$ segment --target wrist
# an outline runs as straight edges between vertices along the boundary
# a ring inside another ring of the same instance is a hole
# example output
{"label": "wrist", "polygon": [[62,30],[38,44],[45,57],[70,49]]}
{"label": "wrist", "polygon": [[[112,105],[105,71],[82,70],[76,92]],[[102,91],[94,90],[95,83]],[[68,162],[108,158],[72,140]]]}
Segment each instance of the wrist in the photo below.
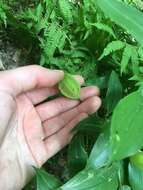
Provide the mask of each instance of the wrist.
{"label": "wrist", "polygon": [[[3,150],[0,148],[0,185],[0,190],[21,190],[30,180],[33,177],[34,173],[34,169],[29,165],[24,162],[24,156],[22,161],[22,159],[19,159],[18,152],[16,154],[13,152],[17,150],[15,150],[11,147],[12,148],[11,151],[6,153],[6,149],[3,149]],[[13,154],[14,153],[14,156]]]}
{"label": "wrist", "polygon": [[[9,161],[7,162],[0,162],[0,190],[4,189],[5,190],[21,190],[30,180],[34,174],[32,167],[29,168],[29,172],[28,170],[23,173],[23,169],[22,171],[19,167],[19,164]],[[28,172],[28,176],[27,174]]]}
{"label": "wrist", "polygon": [[13,163],[7,162],[0,162],[0,189],[11,190],[20,190],[22,187],[22,182],[20,178],[21,177],[19,173],[20,172],[15,170],[17,170],[17,168]]}

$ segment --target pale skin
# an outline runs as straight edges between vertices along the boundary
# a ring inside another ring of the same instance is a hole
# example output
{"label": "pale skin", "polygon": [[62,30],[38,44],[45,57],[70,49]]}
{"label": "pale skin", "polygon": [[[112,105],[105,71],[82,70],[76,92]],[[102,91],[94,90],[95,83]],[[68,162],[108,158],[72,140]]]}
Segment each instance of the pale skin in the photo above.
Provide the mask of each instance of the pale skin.
{"label": "pale skin", "polygon": [[[58,93],[57,83],[63,79],[64,75],[63,71],[51,70],[46,69],[40,66],[33,66],[22,67],[14,70],[4,71],[0,72],[0,189],[11,190],[21,190],[34,174],[32,166],[40,167],[50,158],[67,145],[73,136],[72,130],[76,125],[80,121],[89,115],[97,111],[101,104],[98,88],[93,86],[81,88],[81,100],[72,100],[64,97],[60,97],[44,103],[42,102],[48,97]],[[84,82],[82,76],[76,76],[76,78],[81,84]]]}

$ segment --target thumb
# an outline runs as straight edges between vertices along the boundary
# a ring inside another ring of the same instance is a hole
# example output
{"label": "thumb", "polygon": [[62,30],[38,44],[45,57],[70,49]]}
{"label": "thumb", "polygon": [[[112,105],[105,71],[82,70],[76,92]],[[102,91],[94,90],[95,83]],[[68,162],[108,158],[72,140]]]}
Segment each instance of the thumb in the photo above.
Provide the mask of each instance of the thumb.
{"label": "thumb", "polygon": [[12,70],[4,71],[0,72],[0,90],[3,90],[9,93],[14,96],[18,95],[19,94],[36,88],[51,87],[56,85],[59,81],[63,79],[64,75],[64,72],[59,70],[53,70],[47,69],[41,66],[33,65],[29,66],[27,66],[19,68]]}

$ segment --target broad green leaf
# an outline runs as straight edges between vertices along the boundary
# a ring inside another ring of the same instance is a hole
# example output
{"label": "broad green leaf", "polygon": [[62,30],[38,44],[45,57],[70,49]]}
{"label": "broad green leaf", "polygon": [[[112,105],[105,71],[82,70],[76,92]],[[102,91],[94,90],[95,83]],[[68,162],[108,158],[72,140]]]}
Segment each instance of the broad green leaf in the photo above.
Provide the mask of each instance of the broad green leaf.
{"label": "broad green leaf", "polygon": [[59,187],[61,184],[61,183],[57,178],[50,174],[49,174],[45,171],[41,169],[35,168],[36,173],[37,185],[37,190],[52,190]]}
{"label": "broad green leaf", "polygon": [[142,190],[143,188],[143,170],[141,170],[134,165],[135,164],[130,163],[128,167],[129,179],[130,184],[133,190]]}
{"label": "broad green leaf", "polygon": [[80,134],[77,134],[72,140],[72,141],[69,146],[68,153],[68,164],[70,171],[70,173],[72,176],[75,175],[75,174],[83,169],[84,169],[85,166],[87,161],[88,156],[86,150],[85,151],[84,140],[84,136]]}
{"label": "broad green leaf", "polygon": [[75,79],[74,78],[71,74],[66,73],[64,74],[64,78],[63,80],[59,82],[59,89],[62,94],[66,97],[73,99],[80,99],[80,86],[79,82]]}
{"label": "broad green leaf", "polygon": [[110,132],[106,131],[105,132],[100,134],[100,135],[95,143],[95,144],[91,152],[90,156],[88,160],[87,166],[90,167],[94,168],[95,169],[105,166],[105,164],[107,164],[111,152],[109,151],[111,151],[109,143],[109,133]]}
{"label": "broad green leaf", "polygon": [[122,190],[131,190],[131,187],[130,187],[126,185],[123,186],[119,189]]}
{"label": "broad green leaf", "polygon": [[119,102],[113,114],[111,125],[111,140],[112,152],[111,159],[114,160],[119,160],[125,158],[134,154],[143,147],[143,97],[140,92],[141,91],[136,91],[127,96]]}
{"label": "broad green leaf", "polygon": [[110,114],[114,109],[119,101],[122,97],[123,91],[122,86],[120,82],[119,78],[115,71],[112,71],[112,72],[109,79],[107,92],[105,100],[105,104],[107,111],[108,114]]}
{"label": "broad green leaf", "polygon": [[143,32],[143,13],[141,12],[137,9],[126,4],[122,2],[120,2],[116,0],[97,0],[97,3],[98,5],[104,13],[106,15],[111,18],[114,22],[122,27],[126,30],[143,46],[143,36],[142,38]]}
{"label": "broad green leaf", "polygon": [[116,51],[119,50],[123,49],[125,47],[125,43],[121,41],[117,40],[119,41],[113,41],[108,44],[107,45],[107,46],[104,50],[102,54],[98,59],[99,60],[103,59],[106,55],[107,56]]}
{"label": "broad green leaf", "polygon": [[96,190],[104,190],[102,189],[111,190],[117,190],[118,186],[118,174],[119,164],[117,163],[115,163],[109,167],[103,168],[96,170],[88,168],[79,173],[65,184],[61,187],[55,190]]}

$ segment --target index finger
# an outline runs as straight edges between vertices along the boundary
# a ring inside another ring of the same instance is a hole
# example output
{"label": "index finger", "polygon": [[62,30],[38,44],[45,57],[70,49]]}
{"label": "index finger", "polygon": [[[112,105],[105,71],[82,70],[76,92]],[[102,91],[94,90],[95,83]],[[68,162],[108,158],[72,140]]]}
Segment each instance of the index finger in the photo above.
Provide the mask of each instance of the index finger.
{"label": "index finger", "polygon": [[23,92],[28,92],[26,91],[32,90],[38,88],[51,87],[56,85],[59,81],[63,79],[64,75],[64,72],[59,70],[53,70],[47,69],[41,66],[35,65],[30,65],[32,66],[27,66],[19,68],[12,70],[4,71],[0,73],[0,79],[1,77],[0,86],[0,90],[3,90],[9,93],[14,96],[15,96]]}

